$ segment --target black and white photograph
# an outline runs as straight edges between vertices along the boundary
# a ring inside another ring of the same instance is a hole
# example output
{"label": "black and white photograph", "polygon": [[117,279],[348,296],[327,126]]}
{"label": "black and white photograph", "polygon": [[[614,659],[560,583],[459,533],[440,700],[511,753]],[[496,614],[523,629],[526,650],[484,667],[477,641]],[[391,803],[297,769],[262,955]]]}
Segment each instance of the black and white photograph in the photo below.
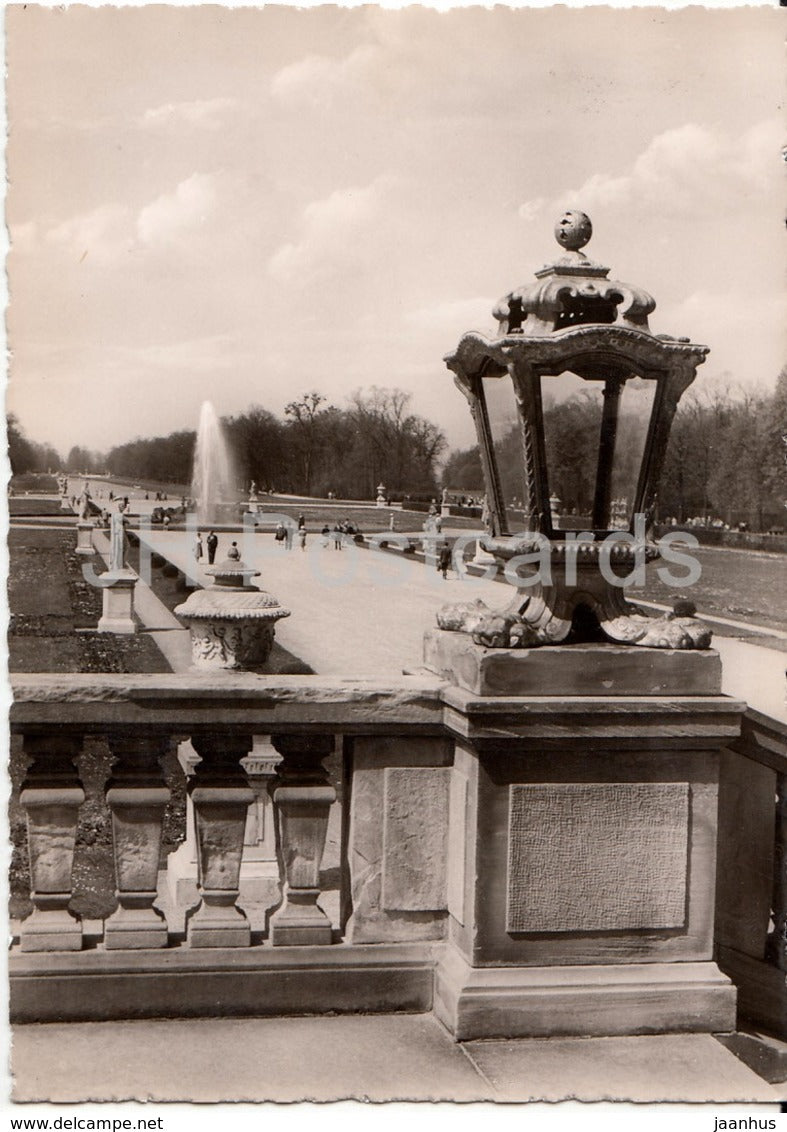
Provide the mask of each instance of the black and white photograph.
{"label": "black and white photograph", "polygon": [[539,1129],[584,1112],[694,1113],[695,1127],[776,1129],[787,1090],[787,347],[783,6],[233,6],[143,4],[132,6],[9,4],[3,8],[6,71],[7,779],[9,1127],[25,1116],[129,1116],[127,1127],[181,1132],[183,1105],[205,1123],[307,1118],[304,1102],[370,1101],[359,1117],[424,1120],[507,1119]]}

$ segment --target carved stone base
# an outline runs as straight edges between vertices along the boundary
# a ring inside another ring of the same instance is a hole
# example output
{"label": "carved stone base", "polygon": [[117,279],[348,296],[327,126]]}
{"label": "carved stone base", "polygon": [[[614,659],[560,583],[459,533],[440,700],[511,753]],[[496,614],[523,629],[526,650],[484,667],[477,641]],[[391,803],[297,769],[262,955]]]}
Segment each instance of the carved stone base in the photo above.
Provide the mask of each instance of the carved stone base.
{"label": "carved stone base", "polygon": [[235,905],[236,893],[213,893],[202,890],[202,903],[188,918],[187,936],[189,945],[193,948],[246,947],[250,946],[251,932],[250,924],[240,909]]}
{"label": "carved stone base", "polygon": [[[270,921],[270,937],[272,946],[293,946],[330,944],[332,937],[332,924],[326,913],[314,903],[294,903],[293,894],[285,893],[285,904],[273,914]],[[320,890],[316,888],[313,895],[315,901],[319,895]]]}
{"label": "carved stone base", "polygon": [[27,952],[77,951],[82,950],[82,923],[66,908],[61,907],[51,908],[42,908],[38,907],[23,921],[20,931],[20,950]]}
{"label": "carved stone base", "polygon": [[[160,912],[149,906],[136,908],[128,905],[130,894],[125,894],[127,906],[118,908],[104,923],[104,945],[106,949],[146,949],[167,947],[168,931],[166,922]],[[149,898],[146,892],[143,897],[147,904]]]}
{"label": "carved stone base", "polygon": [[430,630],[424,636],[424,665],[444,679],[480,696],[557,695],[719,695],[721,687],[721,663],[717,652],[711,649],[686,652],[661,649],[632,649],[611,643],[544,646],[537,649],[489,648],[477,644],[465,633]]}
{"label": "carved stone base", "polygon": [[138,578],[132,571],[122,570],[104,576],[105,584],[102,597],[102,616],[97,624],[98,631],[119,634],[133,634],[137,632],[137,626],[133,616],[134,591]]}
{"label": "carved stone base", "polygon": [[476,1038],[556,1036],[608,1036],[630,1034],[690,1032],[727,1032],[735,1029],[735,988],[714,962],[623,964],[607,964],[594,966],[473,968],[449,945],[435,971],[434,1012],[439,1019],[459,1042]]}

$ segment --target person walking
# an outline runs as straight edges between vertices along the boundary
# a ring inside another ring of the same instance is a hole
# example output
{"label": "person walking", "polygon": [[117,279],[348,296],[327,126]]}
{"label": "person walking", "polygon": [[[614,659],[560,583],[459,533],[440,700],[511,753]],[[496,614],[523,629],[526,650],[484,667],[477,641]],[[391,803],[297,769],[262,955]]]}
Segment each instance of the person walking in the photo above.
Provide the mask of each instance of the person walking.
{"label": "person walking", "polygon": [[437,566],[438,571],[442,573],[443,578],[447,581],[447,572],[451,564],[451,550],[447,543],[444,543],[440,549]]}
{"label": "person walking", "polygon": [[343,538],[343,533],[341,529],[338,525],[335,525],[333,531],[334,549],[342,550]]}
{"label": "person walking", "polygon": [[214,531],[210,531],[206,539],[206,543],[208,554],[208,558],[209,564],[213,564],[215,561],[215,557],[218,544],[218,538]]}
{"label": "person walking", "polygon": [[305,517],[303,513],[299,514],[297,522],[299,531],[306,527],[306,522]]}
{"label": "person walking", "polygon": [[307,531],[305,525],[299,527],[298,534],[300,549],[305,552],[306,547]]}
{"label": "person walking", "polygon": [[283,523],[278,523],[276,527],[274,536],[275,540],[283,549],[285,544],[286,534],[285,528]]}
{"label": "person walking", "polygon": [[198,563],[201,559],[203,554],[203,547],[202,536],[200,532],[197,532],[196,540],[194,550],[195,558]]}
{"label": "person walking", "polygon": [[325,524],[321,532],[322,540],[322,544],[324,548],[328,547],[330,543],[330,539],[331,533],[329,525]]}

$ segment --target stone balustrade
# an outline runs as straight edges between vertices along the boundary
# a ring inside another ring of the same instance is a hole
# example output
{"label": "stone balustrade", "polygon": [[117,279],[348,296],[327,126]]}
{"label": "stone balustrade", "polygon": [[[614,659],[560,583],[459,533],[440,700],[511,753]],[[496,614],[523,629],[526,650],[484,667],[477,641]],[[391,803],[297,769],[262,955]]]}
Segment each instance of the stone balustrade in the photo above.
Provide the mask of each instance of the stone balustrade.
{"label": "stone balustrade", "polygon": [[200,902],[187,923],[187,943],[196,948],[250,946],[250,925],[237,903],[247,810],[255,797],[247,782],[244,760],[252,751],[254,734],[269,734],[281,757],[272,788],[283,882],[282,904],[271,919],[271,945],[331,944],[332,924],[318,904],[320,868],[330,808],[338,796],[321,762],[334,748],[336,733],[349,737],[360,732],[400,731],[403,738],[440,729],[440,683],[404,677],[396,687],[380,682],[284,678],[274,681],[249,674],[203,676],[32,676],[15,678],[11,730],[22,734],[29,765],[19,799],[27,815],[33,913],[20,924],[21,951],[58,951],[82,948],[80,919],[68,910],[79,807],[85,798],[76,765],[84,735],[105,735],[114,763],[105,798],[111,814],[118,908],[105,922],[103,942],[106,949],[149,949],[169,946],[168,927],[156,902],[163,815],[169,797],[159,765],[169,743],[188,736],[199,758],[187,787],[194,806]]}
{"label": "stone balustrade", "polygon": [[[619,1033],[732,1028],[739,971],[728,958],[734,952],[776,971],[784,956],[784,736],[750,713],[741,732],[742,705],[717,693],[717,662],[697,653],[669,663],[653,649],[648,690],[639,694],[624,650],[606,648],[595,662],[602,695],[589,684],[576,696],[560,685],[562,660],[545,649],[527,670],[527,693],[477,691],[426,671],[391,681],[234,673],[161,675],[14,675],[10,723],[29,761],[19,800],[27,817],[32,911],[19,925],[9,960],[12,1017],[22,1020],[432,1009],[457,1037],[555,1033]],[[101,925],[83,922],[73,909],[72,873],[83,788],[78,768],[85,737],[105,739],[114,760],[105,793],[112,826],[116,906]],[[168,797],[161,759],[187,739],[199,758],[188,780],[197,860],[197,902],[179,924],[171,921],[160,877],[162,828]],[[251,923],[239,894],[244,837],[251,804],[260,804],[247,779],[250,751],[267,736],[280,894],[261,923]],[[725,840],[743,765],[754,766],[757,798],[738,811],[739,845],[770,804],[771,835],[777,786],[780,807],[778,884],[765,896],[763,860],[773,881],[774,841],[758,834],[742,852],[744,880],[755,869],[758,945],[741,944],[742,923],[723,885],[731,872]],[[338,909],[325,903],[323,856],[328,826],[339,831]],[[718,781],[722,827],[716,948],[722,972],[713,960]]]}

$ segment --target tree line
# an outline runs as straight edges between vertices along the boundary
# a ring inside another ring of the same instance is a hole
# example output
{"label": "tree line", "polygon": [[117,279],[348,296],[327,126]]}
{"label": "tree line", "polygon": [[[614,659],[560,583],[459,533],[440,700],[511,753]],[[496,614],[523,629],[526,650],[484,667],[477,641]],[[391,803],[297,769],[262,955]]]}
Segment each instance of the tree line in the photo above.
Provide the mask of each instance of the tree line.
{"label": "tree line", "polygon": [[[447,442],[439,426],[411,412],[409,393],[374,387],[355,393],[341,409],[313,390],[288,403],[281,418],[257,404],[222,421],[235,462],[238,490],[245,491],[253,479],[259,489],[325,497],[372,499],[382,481],[391,497],[432,498],[441,486],[475,495],[484,493],[478,447],[452,451],[440,473]],[[681,401],[673,424],[658,499],[658,519],[721,521],[733,526],[743,522],[756,531],[785,526],[787,493],[787,366],[772,393],[727,390],[690,391]],[[73,473],[107,471],[118,477],[176,484],[190,483],[196,434],[183,429],[162,437],[133,440],[102,454],[75,445],[64,461],[52,447],[27,440],[13,415],[8,418],[9,455],[13,473],[65,469]],[[544,418],[551,492],[558,496],[562,512],[586,515],[592,508],[601,408],[598,400],[586,391],[559,403],[545,401]],[[631,499],[645,438],[646,415],[621,411],[611,495]],[[518,428],[512,426],[496,446],[505,502],[522,501],[521,446]]]}
{"label": "tree line", "polygon": [[[238,490],[245,491],[253,480],[259,489],[308,495],[366,499],[375,498],[378,484],[383,483],[390,497],[433,496],[438,490],[438,464],[447,447],[442,429],[410,410],[411,395],[400,390],[373,387],[351,395],[345,408],[331,404],[314,390],[288,403],[281,418],[258,404],[221,420],[233,460]],[[162,437],[138,438],[100,454],[75,445],[64,460],[51,448],[28,443],[15,421],[9,423],[10,462],[14,473],[62,468],[69,472],[98,474],[106,471],[117,477],[177,484],[190,484],[196,440],[195,430],[181,430]]]}
{"label": "tree line", "polygon": [[[743,522],[758,531],[787,526],[787,371],[785,366],[772,394],[727,389],[690,392],[680,402],[672,428],[657,500],[657,518],[662,520],[722,522],[734,527]],[[579,393],[558,404],[545,402],[544,423],[550,492],[558,497],[562,512],[586,516],[592,509],[601,411],[599,402],[589,393]],[[612,483],[612,498],[632,499],[645,439],[646,418],[623,412],[620,416]],[[521,442],[518,427],[514,426],[495,445],[503,495],[508,506],[523,497]],[[474,447],[451,452],[443,472],[443,482],[448,488],[475,494],[484,490],[478,447]]]}

